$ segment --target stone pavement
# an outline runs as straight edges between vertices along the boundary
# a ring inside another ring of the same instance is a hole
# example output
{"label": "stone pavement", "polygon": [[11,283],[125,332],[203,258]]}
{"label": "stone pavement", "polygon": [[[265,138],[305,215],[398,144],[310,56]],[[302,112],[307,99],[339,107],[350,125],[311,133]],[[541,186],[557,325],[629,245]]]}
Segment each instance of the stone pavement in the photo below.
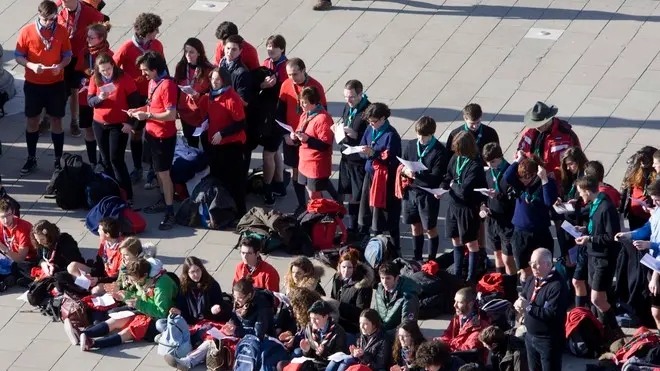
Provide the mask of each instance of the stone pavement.
{"label": "stone pavement", "polygon": [[[331,114],[341,114],[343,83],[349,79],[361,79],[371,100],[389,103],[393,110],[392,123],[407,140],[415,137],[410,124],[422,114],[433,116],[439,123],[437,135],[445,139],[450,129],[460,124],[460,110],[471,101],[483,105],[485,122],[496,127],[508,156],[513,154],[521,130],[523,113],[539,99],[559,106],[559,116],[572,122],[590,159],[603,161],[609,183],[618,185],[625,170],[625,159],[643,145],[653,145],[660,126],[660,56],[660,3],[652,0],[339,0],[330,12],[312,12],[312,0],[238,0],[197,7],[208,11],[188,10],[196,3],[191,0],[105,0],[113,26],[109,41],[116,46],[131,35],[131,25],[137,13],[149,11],[159,14],[164,23],[160,31],[170,69],[181,57],[182,45],[188,37],[196,36],[204,42],[210,55],[215,48],[214,30],[221,21],[230,20],[239,25],[240,33],[258,49],[262,59],[266,57],[264,42],[271,33],[282,33],[288,42],[288,55],[304,58],[310,73],[326,87]],[[69,345],[59,323],[52,323],[17,300],[18,289],[0,296],[0,370],[153,370],[167,368],[151,346],[139,342],[103,352],[84,353]],[[43,197],[53,161],[49,137],[42,137],[39,147],[39,171],[21,179],[18,172],[25,158],[23,104],[20,96],[7,104],[9,116],[0,120],[0,139],[4,145],[0,166],[5,186],[22,204],[25,218],[32,222],[46,217],[79,240],[86,256],[92,256],[98,245],[97,238],[83,228],[84,212],[64,212],[55,207],[54,202]],[[229,232],[198,230],[180,227],[164,233],[155,228],[159,220],[149,217],[150,226],[141,238],[157,243],[159,256],[170,270],[178,271],[184,255],[193,254],[203,259],[225,290],[229,289],[238,254],[233,249],[237,236]],[[0,36],[5,52],[3,59],[5,67],[21,78],[23,70],[12,59],[18,29],[34,19],[38,0],[0,0]],[[428,320],[421,325],[428,336],[440,334],[448,322],[441,320]],[[83,140],[67,136],[65,150],[83,153]],[[284,274],[290,257],[270,256],[266,258]],[[156,193],[140,190],[136,202],[143,207],[156,199]],[[581,370],[585,361],[566,356],[564,370]],[[291,195],[276,206],[286,212],[294,209]],[[328,269],[324,279],[327,288],[332,274]],[[409,253],[409,243],[404,240],[404,250]]]}

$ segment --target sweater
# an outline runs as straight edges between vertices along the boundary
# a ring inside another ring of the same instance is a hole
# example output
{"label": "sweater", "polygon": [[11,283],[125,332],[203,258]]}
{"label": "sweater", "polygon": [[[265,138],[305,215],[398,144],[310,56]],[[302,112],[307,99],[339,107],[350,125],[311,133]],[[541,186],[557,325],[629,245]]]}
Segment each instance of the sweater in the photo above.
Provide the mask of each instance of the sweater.
{"label": "sweater", "polygon": [[549,279],[547,283],[540,288],[534,300],[530,301],[535,285],[536,278],[532,276],[524,283],[521,295],[528,301],[528,306],[524,310],[524,322],[527,329],[527,333],[534,336],[562,338],[565,338],[565,327],[566,315],[569,302],[568,288],[566,283],[556,271]]}
{"label": "sweater", "polygon": [[[435,140],[429,150],[424,154],[428,145],[420,145],[419,148],[424,156],[420,162],[428,168],[426,170],[416,173],[412,184],[417,186],[434,189],[440,187],[442,181],[446,175],[448,162],[451,154],[446,149],[439,141]],[[408,142],[402,155],[403,159],[415,162],[420,161],[417,140],[413,140]],[[407,187],[408,192],[404,192],[404,199],[408,199],[408,197],[411,193],[421,195],[429,195],[429,193],[418,188],[414,187]]]}
{"label": "sweater", "polygon": [[322,354],[316,354],[317,346],[313,339],[313,331],[311,323],[302,330],[302,337],[310,342],[310,348],[307,352],[303,351],[303,356],[312,358],[317,370],[324,370],[329,363],[328,356],[340,352],[346,353],[348,349],[345,330],[338,324],[334,325],[333,333],[325,344],[321,353]]}
{"label": "sweater", "polygon": [[[366,102],[358,106],[357,111],[352,119],[349,118],[350,107],[346,104],[343,111],[341,123],[345,126],[347,126],[354,130],[358,133],[357,138],[353,139],[347,135],[339,144],[340,145],[356,146],[360,145],[361,140],[365,133],[369,127],[369,124],[363,114],[367,107],[371,104],[365,96]],[[364,164],[365,160],[359,153],[348,155],[342,154],[342,159],[352,163]]]}
{"label": "sweater", "polygon": [[167,318],[170,308],[173,308],[178,291],[177,283],[166,273],[162,273],[160,276],[155,278],[155,283],[146,286],[138,289],[137,294],[137,299],[135,304],[135,308],[144,314],[155,319]]}
{"label": "sweater", "polygon": [[61,233],[53,249],[41,247],[38,248],[38,255],[42,261],[46,262],[53,267],[53,274],[62,271],[66,271],[69,264],[73,262],[85,263],[77,244],[77,243],[69,233]]}
{"label": "sweater", "polygon": [[274,313],[272,294],[268,294],[263,290],[255,290],[253,299],[247,312],[244,316],[240,316],[236,311],[233,312],[230,320],[236,327],[235,336],[241,338],[248,334],[254,335],[263,341],[264,335],[271,334],[271,330]]}
{"label": "sweater", "polygon": [[[608,257],[617,256],[620,249],[620,243],[614,240],[614,236],[620,232],[620,221],[618,211],[613,202],[604,194],[599,193],[600,202],[594,211],[590,209],[592,230],[590,234],[591,238],[591,242],[588,248],[588,254],[591,256]],[[598,202],[598,198],[590,204],[591,209]]]}
{"label": "sweater", "polygon": [[516,229],[531,232],[541,230],[550,226],[550,211],[558,196],[558,192],[554,178],[548,178],[548,182],[542,186],[540,179],[537,178],[527,186],[523,185],[518,176],[518,161],[511,164],[505,172],[504,177],[505,181],[521,194],[516,201],[512,223]]}
{"label": "sweater", "polygon": [[459,157],[462,165],[467,158],[463,156],[458,156],[454,154],[449,162],[445,177],[442,183],[442,189],[449,189],[449,204],[454,206],[467,207],[477,209],[485,198],[481,193],[473,191],[475,188],[486,188],[486,181],[482,164],[477,160],[469,159],[466,165],[459,171]]}
{"label": "sweater", "polygon": [[[374,131],[373,127],[368,128],[365,133],[360,142],[360,145],[365,146],[370,146],[374,150],[374,154],[368,158],[365,155],[361,154],[362,158],[366,159],[365,170],[372,175],[374,173],[373,162],[377,161],[381,162],[389,168],[391,176],[388,177],[388,185],[391,181],[393,187],[395,175],[399,162],[396,157],[401,155],[401,139],[399,134],[395,128],[388,123],[382,135],[380,136],[374,141]],[[381,160],[381,153],[387,149],[389,155],[387,160]]]}
{"label": "sweater", "polygon": [[251,276],[255,288],[263,288],[275,292],[279,292],[280,280],[277,270],[270,264],[260,259],[253,272],[250,272],[247,265],[243,262],[238,263],[232,285],[234,284],[243,277]]}
{"label": "sweater", "polygon": [[512,196],[512,189],[504,178],[504,174],[510,165],[503,160],[498,169],[485,169],[485,176],[488,189],[492,189],[499,190],[495,197],[488,197],[484,204],[490,209],[490,217],[495,219],[500,222],[510,226],[514,213],[516,200]]}
{"label": "sweater", "polygon": [[466,124],[465,124],[458,127],[451,131],[447,139],[446,146],[450,152],[452,150],[452,146],[454,138],[462,131],[467,131],[471,133],[474,137],[479,151],[479,157],[482,166],[484,165],[483,161],[481,157],[483,151],[483,147],[488,143],[494,142],[500,144],[499,137],[495,129],[490,126],[480,124],[479,128],[475,132],[468,128]]}
{"label": "sweater", "polygon": [[[205,291],[201,292],[196,289],[190,289],[187,293],[179,292],[176,301],[176,307],[181,311],[181,315],[189,325],[193,325],[203,320],[208,320],[214,322],[226,322],[230,317],[233,309],[223,301],[221,288],[217,281],[213,279],[210,285]],[[211,308],[216,305],[221,305],[221,311],[217,316],[211,312]]]}

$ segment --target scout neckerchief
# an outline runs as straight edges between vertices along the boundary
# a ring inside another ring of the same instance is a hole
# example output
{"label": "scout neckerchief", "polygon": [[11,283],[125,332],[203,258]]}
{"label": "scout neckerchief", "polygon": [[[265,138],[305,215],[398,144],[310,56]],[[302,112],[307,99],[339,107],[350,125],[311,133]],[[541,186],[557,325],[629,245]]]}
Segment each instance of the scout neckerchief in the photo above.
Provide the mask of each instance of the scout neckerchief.
{"label": "scout neckerchief", "polygon": [[112,243],[109,241],[105,240],[104,243],[104,247],[102,259],[103,262],[107,269],[107,264],[109,260],[108,254],[108,250],[115,250],[119,245],[119,240],[115,241],[117,242]]}
{"label": "scout neckerchief", "polygon": [[3,225],[2,227],[3,229],[3,238],[5,246],[6,246],[11,250],[13,250],[13,242],[15,238],[14,236],[9,237],[10,231],[10,229]]}
{"label": "scout neckerchief", "polygon": [[527,190],[523,192],[522,196],[524,201],[528,204],[530,204],[534,202],[535,201],[540,199],[540,195],[542,191],[542,186],[539,186],[530,196],[529,192]]}
{"label": "scout neckerchief", "polygon": [[288,61],[287,57],[283,54],[282,54],[280,58],[276,61],[270,58],[268,58],[266,63],[266,67],[271,70],[274,71],[276,77],[279,81],[279,74],[278,70],[280,66]]}
{"label": "scout neckerchief", "polygon": [[[455,179],[457,184],[461,184],[461,175],[463,171],[466,166],[470,161],[470,158],[462,156],[457,156],[456,163],[456,179]],[[461,164],[461,159],[465,159],[464,160]]]}
{"label": "scout neckerchief", "polygon": [[371,147],[373,148],[379,138],[386,132],[390,125],[388,120],[384,120],[386,121],[377,129],[372,128],[372,138],[370,146]]}
{"label": "scout neckerchief", "polygon": [[600,193],[596,196],[598,197],[593,201],[589,211],[589,221],[587,231],[589,235],[591,235],[593,231],[593,217],[597,209],[604,198],[605,197],[604,193]]}
{"label": "scout neckerchief", "polygon": [[[478,145],[482,137],[483,131],[483,124],[479,123],[479,127],[476,131],[472,131],[472,132],[475,136],[476,142]],[[464,124],[464,130],[467,131],[471,131],[467,124],[468,123]]]}
{"label": "scout neckerchief", "polygon": [[[82,5],[78,0],[76,9],[73,19],[71,19],[71,13],[68,9],[64,8],[64,12],[66,13],[66,28],[69,35],[69,39],[73,39],[77,28],[77,24],[81,13]],[[71,25],[70,23],[71,20]]]}
{"label": "scout neckerchief", "polygon": [[160,85],[161,84],[167,79],[167,73],[165,70],[161,75],[157,76],[157,79],[154,87],[150,89],[147,101],[147,106],[150,106],[150,104],[152,100],[153,95]]}
{"label": "scout neckerchief", "polygon": [[45,48],[45,50],[49,51],[52,47],[52,43],[54,39],[54,35],[56,30],[56,26],[57,22],[53,21],[52,25],[50,27],[50,37],[47,39],[42,35],[41,30],[44,29],[48,30],[45,26],[41,26],[41,25],[38,19],[35,22],[35,27],[38,35],[40,39],[43,43]]}
{"label": "scout neckerchief", "polygon": [[566,196],[568,201],[574,198],[576,189],[576,183],[577,179],[583,176],[583,172],[579,172],[577,177],[576,178],[576,179],[571,186],[570,190],[569,191]]}
{"label": "scout neckerchief", "polygon": [[508,162],[504,159],[502,159],[497,169],[497,173],[496,174],[494,169],[490,169],[491,174],[496,192],[500,192],[500,188],[499,183],[503,175],[504,171],[504,169],[508,166]]}
{"label": "scout neckerchief", "polygon": [[426,155],[427,155],[430,150],[434,145],[437,140],[433,135],[422,152],[421,148],[422,144],[420,143],[419,139],[417,140],[416,145],[418,160],[422,165],[423,163],[422,158]]}
{"label": "scout neckerchief", "polygon": [[141,52],[143,54],[150,50],[151,46],[151,41],[147,41],[141,38],[139,38],[135,35],[133,35],[132,40],[133,43]]}
{"label": "scout neckerchief", "polygon": [[335,325],[333,320],[331,316],[328,316],[328,321],[322,335],[322,329],[315,329],[317,330],[312,329],[311,334],[312,332],[312,341],[314,345],[314,348],[318,350],[321,345],[326,345],[332,338],[334,334]]}
{"label": "scout neckerchief", "polygon": [[231,84],[216,90],[212,89],[209,92],[210,96],[213,98],[220,96],[222,94],[231,88]]}
{"label": "scout neckerchief", "polygon": [[188,64],[186,69],[187,73],[186,72],[187,81],[186,79],[187,85],[192,86],[194,83],[197,70],[198,66],[194,65]]}
{"label": "scout neckerchief", "polygon": [[348,112],[348,116],[346,121],[343,126],[350,127],[357,113],[365,107],[368,101],[366,94],[362,94],[361,100],[360,101],[357,106],[353,108],[349,107]]}
{"label": "scout neckerchief", "polygon": [[[301,94],[302,90],[309,82],[309,77],[306,73],[305,75],[305,79],[303,83],[299,85],[292,81],[293,83],[294,93],[295,91],[297,101],[296,104],[296,114],[301,116],[302,112],[302,108],[300,106]],[[300,92],[299,92],[296,87],[300,85]]]}
{"label": "scout neckerchief", "polygon": [[530,303],[534,302],[535,298],[536,298],[538,293],[543,286],[553,277],[555,270],[554,266],[551,271],[544,277],[540,279],[535,279],[535,283],[531,297],[530,302]]}
{"label": "scout neckerchief", "polygon": [[101,75],[102,82],[105,84],[110,83],[113,81],[112,76],[109,78],[104,77],[106,76]]}
{"label": "scout neckerchief", "polygon": [[317,104],[311,111],[303,113],[306,116],[303,124],[298,132],[303,133],[304,133],[310,121],[324,109],[320,104]]}

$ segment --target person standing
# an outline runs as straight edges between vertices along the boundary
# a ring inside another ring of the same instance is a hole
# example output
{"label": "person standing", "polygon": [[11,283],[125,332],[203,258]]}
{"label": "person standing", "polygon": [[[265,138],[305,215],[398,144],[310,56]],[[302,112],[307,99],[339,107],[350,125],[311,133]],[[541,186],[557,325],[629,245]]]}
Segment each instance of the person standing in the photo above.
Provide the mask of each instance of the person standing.
{"label": "person standing", "polygon": [[[164,57],[163,45],[157,38],[162,21],[158,15],[151,13],[141,13],[135,20],[133,25],[134,33],[131,39],[124,42],[116,51],[113,57],[117,66],[118,66],[129,76],[133,78],[139,92],[143,99],[143,104],[147,100],[149,92],[149,82],[142,74],[136,62],[138,58],[148,51],[155,51]],[[146,122],[141,122],[131,133],[131,138],[130,147],[134,168],[130,175],[133,184],[138,183],[143,177],[142,163],[143,149],[143,130]],[[157,186],[155,175],[150,171],[145,184],[145,189],[151,189]]]}
{"label": "person standing", "polygon": [[491,143],[495,143],[500,144],[499,137],[495,129],[490,126],[484,125],[481,121],[483,114],[481,106],[475,103],[470,103],[463,108],[463,116],[464,124],[451,131],[448,138],[447,137],[446,147],[451,150],[453,141],[460,132],[468,132],[474,136],[478,149],[478,156],[480,157],[486,144]]}
{"label": "person standing", "polygon": [[[104,22],[104,15],[91,5],[81,0],[62,0],[62,7],[58,14],[58,24],[66,28],[69,36],[72,52],[72,59],[70,64],[65,67],[64,72],[64,78],[67,89],[67,97],[70,97],[69,105],[71,116],[70,130],[72,136],[77,137],[81,136],[81,128],[78,123],[79,109],[79,103],[78,94],[81,87],[76,71],[78,57],[88,45],[88,27],[94,24]],[[89,129],[86,134],[86,141],[93,137],[93,131]],[[91,121],[89,121],[88,129],[91,128]]]}
{"label": "person standing", "polygon": [[554,269],[550,250],[543,248],[537,248],[531,255],[530,263],[533,275],[524,283],[521,296],[514,304],[515,310],[524,315],[524,321],[527,331],[525,338],[526,350],[530,371],[562,371],[562,356],[565,345],[565,327],[566,315],[569,303],[568,290],[566,283],[558,272]]}
{"label": "person standing", "polygon": [[163,56],[154,51],[149,51],[138,58],[137,63],[144,76],[149,82],[149,94],[145,106],[128,110],[128,114],[138,120],[146,120],[146,132],[145,137],[148,144],[153,165],[161,187],[162,196],[156,203],[144,210],[147,213],[157,213],[165,211],[165,215],[159,226],[159,230],[167,230],[172,228],[175,222],[173,205],[174,187],[170,174],[176,143],[176,122],[177,86],[168,74],[166,62]]}
{"label": "person standing", "polygon": [[[239,35],[237,25],[229,21],[224,21],[218,25],[215,35],[218,40],[219,40],[216,46],[215,55],[215,65],[219,66],[222,59],[225,55],[226,52],[225,47],[226,40],[231,36]],[[260,65],[257,49],[249,43],[244,41],[243,44],[244,51],[243,52],[243,61],[246,67],[251,71],[257,69]]]}
{"label": "person standing", "polygon": [[21,170],[21,175],[28,175],[37,168],[36,152],[39,135],[39,122],[41,114],[44,108],[52,126],[51,135],[55,156],[55,168],[59,167],[63,150],[64,136],[62,128],[62,119],[65,115],[66,95],[66,87],[63,70],[70,62],[72,57],[71,45],[66,28],[57,23],[57,6],[51,0],[44,0],[39,5],[37,19],[22,28],[19,32],[14,53],[16,62],[25,68],[25,81],[24,85],[25,103],[24,111],[27,118],[26,139],[28,158]]}

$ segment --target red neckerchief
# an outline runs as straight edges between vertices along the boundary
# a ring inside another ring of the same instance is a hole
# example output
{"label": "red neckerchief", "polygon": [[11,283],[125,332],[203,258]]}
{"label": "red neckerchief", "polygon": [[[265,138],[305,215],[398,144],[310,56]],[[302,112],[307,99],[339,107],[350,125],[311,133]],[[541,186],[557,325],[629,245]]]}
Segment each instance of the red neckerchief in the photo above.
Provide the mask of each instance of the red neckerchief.
{"label": "red neckerchief", "polygon": [[[77,24],[79,20],[81,12],[82,6],[83,6],[80,1],[78,1],[77,6],[73,20],[71,20],[71,18],[70,11],[64,7],[64,11],[66,15],[66,28],[69,35],[69,37],[71,40],[74,36],[77,29]],[[71,24],[68,23],[71,21]]]}
{"label": "red neckerchief", "polygon": [[537,295],[540,290],[552,277],[555,271],[554,267],[546,276],[540,279],[535,279],[535,283],[534,287],[530,301],[530,303],[534,301]]}

